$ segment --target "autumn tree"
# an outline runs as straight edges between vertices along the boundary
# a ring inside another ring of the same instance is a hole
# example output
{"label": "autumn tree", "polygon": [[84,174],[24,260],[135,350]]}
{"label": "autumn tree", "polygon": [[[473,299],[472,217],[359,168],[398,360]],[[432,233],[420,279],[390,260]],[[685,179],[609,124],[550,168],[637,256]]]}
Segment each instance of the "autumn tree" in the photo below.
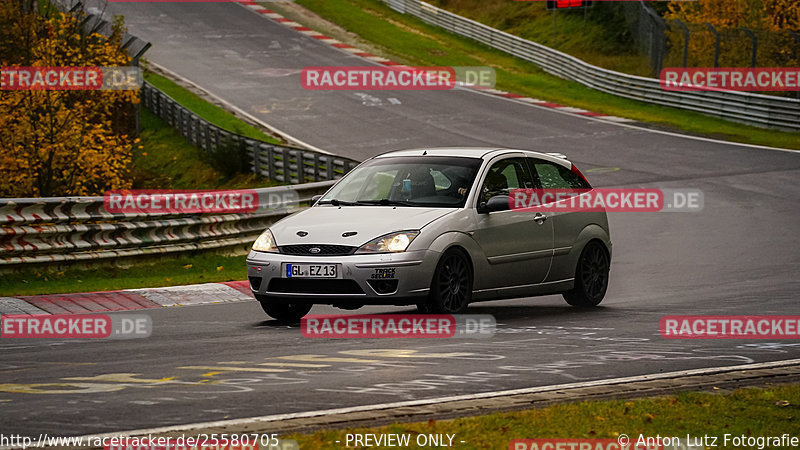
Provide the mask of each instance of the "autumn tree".
{"label": "autumn tree", "polygon": [[[0,94],[0,197],[98,195],[109,189],[127,188],[131,185],[129,172],[135,136],[134,117],[139,91],[86,90],[81,91],[3,90]],[[120,23],[116,23],[110,36],[88,35],[80,27],[81,17],[53,11],[43,14],[17,0],[0,0],[0,64],[4,67],[102,67],[130,65],[130,58],[120,45],[123,30]]]}
{"label": "autumn tree", "polygon": [[692,23],[710,23],[716,27],[729,28],[747,27],[754,29],[772,31],[800,31],[800,3],[796,0],[698,0],[693,2],[679,1],[671,1],[668,6],[669,11],[667,18],[677,18]]}
{"label": "autumn tree", "polygon": [[[800,63],[800,48],[788,31],[800,32],[800,0],[699,0],[691,2],[673,1],[669,3],[665,19],[679,19],[687,24],[691,31],[689,46],[690,51],[689,66],[707,66],[712,65],[716,38],[705,26],[706,23],[713,25],[721,35],[720,66],[746,67],[751,64],[752,40],[741,28],[746,28],[754,32],[757,38],[757,65],[763,67],[792,67]],[[672,51],[666,65],[677,65],[680,60],[679,54],[683,46],[683,32],[677,27],[670,27],[668,38],[672,44]]]}

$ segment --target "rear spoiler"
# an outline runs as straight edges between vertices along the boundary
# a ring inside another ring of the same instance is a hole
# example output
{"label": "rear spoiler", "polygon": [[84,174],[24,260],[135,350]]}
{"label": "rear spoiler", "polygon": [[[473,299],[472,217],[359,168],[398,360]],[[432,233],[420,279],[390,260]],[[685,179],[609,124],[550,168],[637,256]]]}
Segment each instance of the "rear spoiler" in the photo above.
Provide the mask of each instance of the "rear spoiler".
{"label": "rear spoiler", "polygon": [[546,154],[546,155],[562,159],[567,160],[567,156],[561,153],[553,152],[544,153]]}

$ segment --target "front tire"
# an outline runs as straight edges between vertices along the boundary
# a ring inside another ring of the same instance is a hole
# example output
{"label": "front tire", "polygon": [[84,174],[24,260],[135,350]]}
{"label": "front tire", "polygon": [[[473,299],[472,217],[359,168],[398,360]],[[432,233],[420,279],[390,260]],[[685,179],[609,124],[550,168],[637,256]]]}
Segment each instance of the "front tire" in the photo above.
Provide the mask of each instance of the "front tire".
{"label": "front tire", "polygon": [[444,314],[459,314],[464,312],[467,308],[472,296],[472,275],[468,258],[459,250],[449,250],[443,254],[435,270],[427,305],[428,312]]}
{"label": "front tire", "polygon": [[273,303],[264,301],[260,301],[261,306],[266,314],[282,323],[298,323],[311,309],[313,305],[304,303]]}
{"label": "front tire", "polygon": [[610,260],[608,253],[603,245],[597,241],[591,241],[584,247],[579,258],[575,275],[575,283],[573,289],[562,294],[568,304],[578,307],[592,307],[598,305],[603,299],[607,290],[609,280]]}

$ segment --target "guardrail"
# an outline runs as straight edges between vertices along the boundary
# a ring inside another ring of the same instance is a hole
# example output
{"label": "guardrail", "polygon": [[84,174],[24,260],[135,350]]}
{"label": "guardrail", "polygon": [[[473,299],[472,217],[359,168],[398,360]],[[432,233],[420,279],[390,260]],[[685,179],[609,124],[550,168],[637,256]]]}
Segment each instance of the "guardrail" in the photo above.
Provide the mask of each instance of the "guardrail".
{"label": "guardrail", "polygon": [[[102,197],[28,198],[0,200],[0,269],[29,264],[108,260],[136,256],[156,255],[187,251],[233,247],[252,244],[263,230],[279,219],[297,211],[315,195],[324,193],[335,182],[327,181],[293,186],[284,186],[254,190],[259,196],[259,209],[251,213],[223,214],[173,214],[155,213],[113,214],[106,211]],[[274,207],[274,199],[293,197],[295,192],[299,198],[298,204]]]}
{"label": "guardrail", "polygon": [[232,145],[243,149],[251,158],[253,171],[274,181],[292,184],[336,180],[360,163],[352,159],[298,148],[277,145],[246,137],[225,130],[199,117],[148,82],[144,82],[140,92],[142,105],[173,127],[191,144],[206,152],[212,152],[224,145]]}
{"label": "guardrail", "polygon": [[577,82],[600,91],[649,103],[694,111],[756,126],[800,131],[800,100],[742,92],[729,92],[703,91],[695,92],[662,90],[658,79],[630,75],[594,66],[574,57],[534,42],[510,34],[460,16],[419,0],[382,0],[389,6],[400,13],[409,14],[429,24],[434,25],[461,36],[466,37],[538,65],[544,70],[559,77]]}

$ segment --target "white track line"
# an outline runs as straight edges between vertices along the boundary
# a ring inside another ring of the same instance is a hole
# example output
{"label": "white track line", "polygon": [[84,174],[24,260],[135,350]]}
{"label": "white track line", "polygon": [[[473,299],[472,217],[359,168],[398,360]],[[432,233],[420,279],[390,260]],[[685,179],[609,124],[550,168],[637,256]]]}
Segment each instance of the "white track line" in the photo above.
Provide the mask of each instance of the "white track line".
{"label": "white track line", "polygon": [[207,422],[125,431],[113,433],[86,435],[94,437],[133,436],[153,435],[223,427],[233,427],[251,424],[275,422],[292,419],[318,417],[337,414],[382,410],[392,408],[422,406],[450,402],[483,399],[514,395],[529,394],[570,389],[623,384],[635,382],[659,380],[689,376],[706,375],[747,370],[767,369],[800,364],[800,359],[788,360],[732,366],[686,370],[663,373],[574,383],[461,395],[428,399],[367,405],[341,408],[264,416]]}
{"label": "white track line", "polygon": [[[523,98],[513,98],[503,97],[479,90],[471,89],[465,89],[471,92],[492,97],[524,104],[534,107],[573,117],[581,117],[587,120],[591,120],[627,128],[635,129],[647,132],[713,143],[743,147],[779,151],[800,154],[800,150],[743,143],[715,139],[696,136],[648,128],[617,121],[620,119],[638,122],[634,119],[619,118],[614,116],[603,116],[597,117],[576,115],[571,113],[559,110],[559,108],[545,107],[532,103],[525,102]],[[608,117],[615,117],[615,119],[608,119]],[[769,131],[766,127],[764,130]]]}

